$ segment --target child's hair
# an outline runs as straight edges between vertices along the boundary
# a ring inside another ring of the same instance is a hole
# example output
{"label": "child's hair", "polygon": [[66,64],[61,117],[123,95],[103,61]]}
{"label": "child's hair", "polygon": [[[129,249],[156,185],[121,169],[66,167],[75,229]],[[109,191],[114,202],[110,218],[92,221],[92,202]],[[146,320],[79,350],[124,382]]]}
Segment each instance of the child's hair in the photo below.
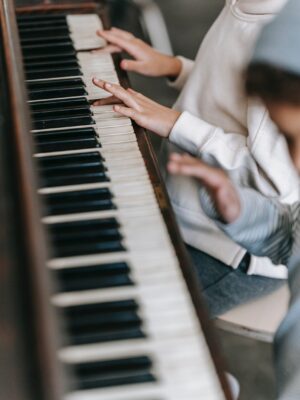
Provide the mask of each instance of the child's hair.
{"label": "child's hair", "polygon": [[253,96],[257,96],[266,101],[284,102],[296,105],[300,105],[300,75],[288,72],[280,68],[263,63],[252,63],[249,67],[246,73],[246,90],[248,95]]}

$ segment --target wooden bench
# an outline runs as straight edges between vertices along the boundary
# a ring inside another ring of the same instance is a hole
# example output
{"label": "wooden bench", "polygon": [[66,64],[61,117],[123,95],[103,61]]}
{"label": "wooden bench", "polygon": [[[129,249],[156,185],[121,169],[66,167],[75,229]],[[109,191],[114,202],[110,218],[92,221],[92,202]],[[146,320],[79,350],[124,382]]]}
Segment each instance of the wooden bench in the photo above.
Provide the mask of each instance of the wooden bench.
{"label": "wooden bench", "polygon": [[223,315],[216,320],[217,327],[223,330],[258,340],[268,342],[272,342],[276,331],[284,317],[288,308],[289,296],[289,291],[287,285],[286,285],[269,295],[248,304],[238,307]]}

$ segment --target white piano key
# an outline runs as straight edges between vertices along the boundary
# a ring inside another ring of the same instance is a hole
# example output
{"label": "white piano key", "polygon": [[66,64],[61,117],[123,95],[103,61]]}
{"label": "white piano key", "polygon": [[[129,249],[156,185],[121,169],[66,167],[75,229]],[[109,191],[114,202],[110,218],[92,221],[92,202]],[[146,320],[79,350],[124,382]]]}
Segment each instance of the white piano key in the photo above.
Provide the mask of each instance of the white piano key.
{"label": "white piano key", "polygon": [[98,36],[96,35],[96,31],[103,28],[102,22],[99,17],[95,14],[77,14],[72,15],[67,15],[67,22],[71,33],[71,37],[73,41],[75,49],[78,51],[83,50],[88,50],[100,48],[106,46],[106,41]]}
{"label": "white piano key", "polygon": [[128,126],[124,126],[105,128],[106,129],[102,128],[96,126],[96,131],[100,138],[107,136],[113,136],[117,135],[118,136],[122,135],[126,135],[134,133],[134,130],[132,126],[130,125],[126,125]]}
{"label": "white piano key", "polygon": [[101,399],[110,400],[187,400],[224,400],[224,396],[221,392],[217,384],[214,389],[201,387],[201,389],[195,390],[191,393],[187,392],[190,387],[188,380],[185,385],[174,385],[166,387],[167,386],[160,383],[134,385],[130,385],[123,387],[118,387],[103,389],[98,389],[77,391],[67,394],[64,398],[64,400],[97,400]]}
{"label": "white piano key", "polygon": [[[172,337],[153,340],[147,338],[87,345],[70,346],[59,350],[59,357],[61,361],[68,363],[76,364],[85,362],[102,361],[113,359],[118,359],[130,357],[137,357],[143,355],[147,355],[154,359],[155,365],[155,369],[159,369],[159,375],[162,380],[167,380],[168,374],[168,370],[172,369],[185,373],[184,369],[180,365],[180,360],[188,359],[193,367],[194,363],[200,367],[201,365],[201,359],[207,355],[206,348],[201,340],[195,335],[186,334],[181,337],[176,336]],[[185,366],[188,370],[189,365]]]}
{"label": "white piano key", "polygon": [[124,135],[104,136],[99,136],[100,142],[103,146],[105,145],[118,144],[129,143],[133,143],[138,142],[134,133],[131,134]]}

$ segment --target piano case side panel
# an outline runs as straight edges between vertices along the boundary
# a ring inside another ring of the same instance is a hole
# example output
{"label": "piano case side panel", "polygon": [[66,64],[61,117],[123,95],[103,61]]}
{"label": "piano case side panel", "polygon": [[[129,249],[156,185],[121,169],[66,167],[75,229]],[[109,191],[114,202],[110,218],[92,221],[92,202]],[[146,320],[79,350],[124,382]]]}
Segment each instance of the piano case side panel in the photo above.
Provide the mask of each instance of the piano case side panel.
{"label": "piano case side panel", "polygon": [[[10,130],[5,134],[9,135],[11,167],[9,179],[14,191],[14,196],[9,206],[15,206],[14,218],[18,221],[14,228],[18,234],[19,245],[13,249],[18,262],[14,270],[10,270],[11,277],[4,277],[12,284],[11,288],[20,302],[14,309],[16,303],[6,304],[15,314],[10,316],[12,321],[17,320],[18,331],[10,331],[10,337],[2,338],[9,341],[6,350],[11,363],[11,373],[9,377],[11,385],[15,385],[13,396],[0,396],[12,400],[59,400],[62,396],[62,374],[55,355],[58,345],[54,338],[58,337],[56,333],[56,323],[49,302],[51,290],[49,277],[45,265],[48,257],[47,240],[40,222],[41,215],[40,206],[37,195],[37,186],[32,157],[33,149],[29,134],[30,130],[29,112],[24,82],[24,76],[13,3],[9,0],[3,0],[0,4],[0,13],[3,53],[0,60],[5,64],[6,92],[1,93],[5,98],[5,113],[3,117],[7,123]],[[19,276],[12,276],[15,272]],[[1,362],[3,360],[1,351]]]}

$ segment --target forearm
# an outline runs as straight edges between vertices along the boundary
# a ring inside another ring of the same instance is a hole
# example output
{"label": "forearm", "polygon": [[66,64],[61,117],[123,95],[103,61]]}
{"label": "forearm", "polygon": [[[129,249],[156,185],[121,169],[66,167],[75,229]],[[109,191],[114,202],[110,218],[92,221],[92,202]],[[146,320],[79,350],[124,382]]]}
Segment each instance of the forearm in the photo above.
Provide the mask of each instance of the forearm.
{"label": "forearm", "polygon": [[209,217],[215,220],[217,225],[236,242],[246,249],[252,254],[263,257],[268,257],[276,264],[286,264],[292,253],[293,241],[293,230],[295,214],[298,214],[299,207],[292,208],[269,200],[252,189],[241,188],[238,190],[241,208],[240,217],[233,224],[226,224],[221,221],[219,216],[215,209],[211,198],[204,189],[200,189],[200,200],[203,208]]}
{"label": "forearm", "polygon": [[[298,192],[297,187],[298,178],[290,162],[285,162],[282,155],[287,150],[277,140],[273,139],[273,142],[263,144],[264,155],[248,146],[247,137],[241,134],[228,132],[220,127],[211,124],[198,117],[195,116],[188,112],[183,112],[177,120],[170,133],[169,140],[180,148],[189,153],[202,159],[210,164],[223,169],[237,185],[249,186],[257,190],[268,197],[275,197],[285,201],[296,201]],[[289,178],[286,179],[287,174]]]}

